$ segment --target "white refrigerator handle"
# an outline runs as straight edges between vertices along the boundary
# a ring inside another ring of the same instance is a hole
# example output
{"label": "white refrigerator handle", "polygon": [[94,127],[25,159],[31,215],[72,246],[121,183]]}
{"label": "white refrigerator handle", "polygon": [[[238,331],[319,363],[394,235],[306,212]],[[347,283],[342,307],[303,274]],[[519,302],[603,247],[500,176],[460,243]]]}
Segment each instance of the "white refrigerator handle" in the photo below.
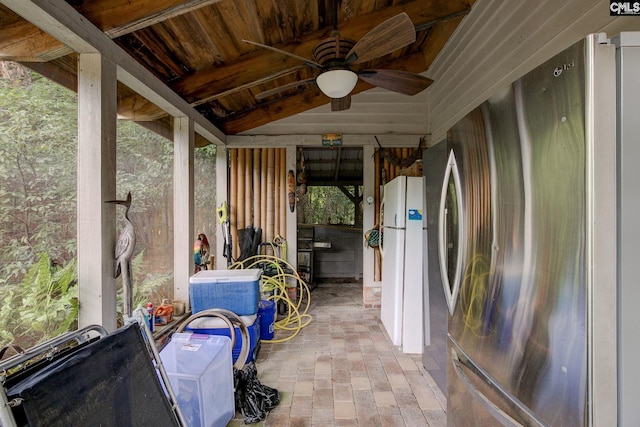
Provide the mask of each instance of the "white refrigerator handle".
{"label": "white refrigerator handle", "polygon": [[382,258],[384,258],[384,216],[385,198],[383,194],[383,196],[380,205],[380,221],[379,228],[380,232],[379,241],[379,247],[380,253]]}

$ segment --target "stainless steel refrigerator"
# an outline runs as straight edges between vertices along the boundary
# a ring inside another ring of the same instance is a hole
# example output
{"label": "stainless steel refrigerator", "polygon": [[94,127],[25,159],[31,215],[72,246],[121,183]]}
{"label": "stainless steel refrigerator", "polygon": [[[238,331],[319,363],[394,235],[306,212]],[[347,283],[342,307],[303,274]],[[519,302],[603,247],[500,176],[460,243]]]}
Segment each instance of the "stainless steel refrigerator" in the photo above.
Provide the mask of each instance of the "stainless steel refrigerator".
{"label": "stainless steel refrigerator", "polygon": [[612,426],[617,424],[616,305],[616,84],[615,47],[602,35],[593,35],[562,52],[503,89],[477,107],[449,130],[445,143],[447,160],[442,169],[437,224],[429,224],[428,239],[438,244],[437,255],[429,251],[428,270],[438,269],[448,309],[447,360],[447,414],[449,426]]}

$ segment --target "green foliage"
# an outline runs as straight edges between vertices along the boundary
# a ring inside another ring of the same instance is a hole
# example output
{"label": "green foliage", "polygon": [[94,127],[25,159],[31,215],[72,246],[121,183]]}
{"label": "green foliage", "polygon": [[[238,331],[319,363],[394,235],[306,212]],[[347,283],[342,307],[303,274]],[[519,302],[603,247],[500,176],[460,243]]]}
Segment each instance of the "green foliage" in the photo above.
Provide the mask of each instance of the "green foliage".
{"label": "green foliage", "polygon": [[123,199],[130,190],[133,197],[132,212],[144,212],[154,207],[156,201],[161,200],[165,195],[166,191],[172,187],[173,171],[173,146],[172,142],[132,122],[119,120],[117,130],[117,187]]}
{"label": "green foliage", "polygon": [[[75,268],[77,245],[76,237],[77,149],[77,98],[75,93],[53,83],[17,64],[0,62],[0,299],[3,303],[0,309],[0,341],[6,342],[23,337],[29,342],[35,342],[70,326],[77,316],[77,288],[75,284],[61,285],[68,279],[57,275],[59,269]],[[132,122],[118,121],[116,196],[122,198],[131,190],[133,198],[130,217],[136,229],[137,247],[133,261],[134,304],[142,304],[150,300],[157,304],[164,298],[172,298],[173,244],[173,146],[172,142]],[[196,225],[199,231],[207,233],[211,242],[215,242],[215,146],[208,146],[195,151]],[[45,273],[44,264],[52,268],[48,277]],[[62,314],[66,309],[68,317]]]}
{"label": "green foliage", "polygon": [[[311,186],[307,188],[307,194],[301,197],[298,206],[302,211],[302,221],[306,224],[322,224],[327,225],[331,224],[342,225],[357,225],[358,219],[355,214],[356,210],[353,203],[339,187],[335,186]],[[353,185],[343,188],[353,196],[355,191]]]}
{"label": "green foliage", "polygon": [[34,74],[25,82],[21,80],[19,84],[0,84],[0,284],[18,281],[36,261],[38,253],[46,252],[57,262],[64,263],[75,257],[75,214],[77,125],[77,111],[75,94]]}
{"label": "green foliage", "polygon": [[[33,265],[24,277],[21,283],[5,288],[0,309],[0,346],[18,340],[23,347],[29,347],[37,342],[52,338],[62,333],[77,329],[78,309],[77,265],[74,259],[65,266],[60,266],[53,263],[47,254],[40,254],[39,261]],[[133,301],[135,306],[145,306],[148,301],[154,301],[157,305],[163,298],[170,298],[171,273],[160,274],[144,273],[143,268],[143,251],[132,260],[132,268],[136,277],[144,277],[143,281],[134,287]]]}
{"label": "green foliage", "polygon": [[[133,273],[133,277],[144,279],[138,283],[134,283],[133,296],[133,308],[140,306],[145,307],[147,302],[152,301],[156,305],[160,303],[163,299],[172,299],[173,273],[156,273],[146,272],[144,266],[144,250],[132,259],[131,264]],[[120,306],[122,305],[120,297]]]}
{"label": "green foliage", "polygon": [[[149,259],[143,263],[143,271],[155,270],[161,276],[171,271],[173,252],[166,249],[173,246],[173,146],[172,142],[131,122],[119,121],[118,126],[117,165],[116,185],[118,197],[123,198],[131,190],[132,196],[130,218],[136,229],[137,245],[136,253],[143,247]],[[215,242],[214,236],[216,223],[215,210],[215,146],[208,146],[195,150],[194,157],[195,194],[194,199],[195,216],[194,221],[198,232],[203,232],[208,235],[210,242]],[[165,271],[157,269],[164,265]],[[142,280],[139,276],[133,275],[136,279]]]}
{"label": "green foliage", "polygon": [[196,233],[204,233],[212,246],[212,253],[215,253],[215,234],[217,225],[216,208],[215,178],[216,174],[216,146],[209,145],[204,147],[196,149],[194,155],[194,224]]}
{"label": "green foliage", "polygon": [[4,344],[15,341],[17,337],[21,337],[21,345],[31,346],[36,341],[48,339],[70,330],[77,329],[78,305],[77,268],[75,259],[63,266],[52,263],[50,257],[44,253],[39,255],[39,261],[32,266],[19,284],[10,287],[3,295],[3,303],[0,312],[0,323],[2,327],[2,334],[0,341]]}

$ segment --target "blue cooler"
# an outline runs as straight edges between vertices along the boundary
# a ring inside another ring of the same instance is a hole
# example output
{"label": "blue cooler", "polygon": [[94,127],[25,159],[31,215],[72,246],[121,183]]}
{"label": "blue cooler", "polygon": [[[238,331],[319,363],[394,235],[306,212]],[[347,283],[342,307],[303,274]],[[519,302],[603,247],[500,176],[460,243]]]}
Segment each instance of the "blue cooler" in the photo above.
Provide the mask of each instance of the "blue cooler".
{"label": "blue cooler", "polygon": [[240,316],[257,314],[260,292],[260,281],[262,270],[258,269],[242,269],[240,270],[203,270],[190,277],[189,288],[191,310],[194,315],[201,311],[214,308],[229,310]]}
{"label": "blue cooler", "polygon": [[[190,322],[185,330],[199,334],[214,335],[230,337],[230,331],[223,319],[216,317],[201,317]],[[250,346],[245,363],[255,360],[260,333],[260,322],[258,316],[255,314],[247,316],[240,316],[240,318],[248,330],[249,336]],[[235,326],[235,343],[232,352],[232,359],[235,364],[242,349],[242,337],[240,327]]]}

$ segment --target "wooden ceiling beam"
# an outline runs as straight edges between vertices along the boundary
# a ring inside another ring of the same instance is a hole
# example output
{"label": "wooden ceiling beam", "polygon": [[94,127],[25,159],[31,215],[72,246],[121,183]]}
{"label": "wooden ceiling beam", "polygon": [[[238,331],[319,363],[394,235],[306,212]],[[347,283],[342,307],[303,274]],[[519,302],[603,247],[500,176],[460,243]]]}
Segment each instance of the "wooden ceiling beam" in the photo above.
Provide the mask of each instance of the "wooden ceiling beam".
{"label": "wooden ceiling beam", "polygon": [[460,16],[453,19],[438,23],[431,28],[422,49],[427,63],[431,64],[439,53],[441,49],[446,43],[462,20],[465,16]]}
{"label": "wooden ceiling beam", "polygon": [[[217,126],[226,134],[234,134],[283,118],[329,103],[330,101],[317,87],[313,86],[295,95],[262,105],[255,109],[238,115]],[[138,121],[153,121],[167,114],[165,112],[139,95],[119,100],[118,112],[122,117]],[[427,69],[431,62],[426,61],[425,55],[417,53],[385,65],[384,68],[395,69],[411,72],[419,73]],[[351,94],[356,94],[375,87],[360,80]]]}
{"label": "wooden ceiling beam", "polygon": [[[233,92],[260,83],[264,83],[266,79],[275,78],[300,67],[302,63],[294,58],[264,49],[258,49],[234,61],[221,65],[213,66],[185,77],[171,84],[171,88],[178,93],[193,106],[197,106]],[[467,2],[452,2],[448,0],[434,0],[430,1],[416,0],[401,5],[393,6],[371,14],[351,19],[340,31],[343,37],[358,39],[372,29],[379,23],[402,12],[409,14],[416,26],[426,25],[444,17],[467,11],[471,5]],[[295,45],[278,47],[300,56],[309,57],[313,48],[317,45],[318,41],[329,37],[330,28],[307,35]],[[150,119],[156,118],[152,111],[139,112],[127,109],[127,106],[142,106],[146,104],[135,94],[130,100],[123,100],[118,112],[127,117],[138,117],[138,120],[144,120],[144,115],[149,115]],[[423,72],[425,69],[412,72]]]}
{"label": "wooden ceiling beam", "polygon": [[18,15],[4,5],[0,4],[0,44],[0,60],[32,62],[44,62],[54,58],[49,58],[46,54],[50,52],[56,52],[67,49],[62,43]]}
{"label": "wooden ceiling beam", "polygon": [[27,62],[21,64],[32,70],[54,82],[72,91],[77,92],[77,73],[72,73],[55,62]]}
{"label": "wooden ceiling beam", "polygon": [[[313,86],[293,96],[282,98],[270,103],[266,103],[251,111],[239,114],[217,125],[226,135],[232,135],[287,117],[330,103],[330,99],[323,94],[317,87]],[[386,64],[384,68],[401,70],[416,73],[421,73],[431,65],[426,62],[424,53],[420,52]],[[374,87],[360,79],[357,85],[351,93],[353,95]]]}
{"label": "wooden ceiling beam", "polygon": [[218,2],[222,0],[138,0],[134,2],[130,0],[110,0],[106,2],[102,0],[98,2],[83,2],[84,9],[77,8],[78,11],[86,17],[112,39],[123,35],[128,34],[198,9]]}
{"label": "wooden ceiling beam", "polygon": [[[228,92],[239,86],[245,87],[270,75],[278,75],[285,71],[300,66],[300,61],[285,55],[265,49],[259,49],[241,57],[235,61],[201,70],[172,83],[171,87],[190,103],[202,103],[216,98],[222,93]],[[448,0],[416,0],[389,7],[373,13],[353,18],[340,28],[341,37],[358,40],[378,24],[404,11],[412,18],[413,25],[419,26],[471,8],[467,1],[455,2]],[[275,46],[299,56],[310,58],[312,50],[320,40],[330,37],[331,27],[310,34],[288,45]]]}
{"label": "wooden ceiling beam", "polygon": [[168,113],[140,95],[127,97],[118,101],[117,111],[119,116],[128,120],[138,121],[142,122],[147,121],[154,121],[163,117],[168,116]]}
{"label": "wooden ceiling beam", "polygon": [[[190,75],[171,85],[172,89],[181,95],[192,107],[269,80],[301,66],[299,60],[267,50],[258,49],[236,60],[222,66],[213,67]],[[75,9],[109,36],[114,37],[152,25],[161,21],[220,0],[138,0],[134,7],[129,0],[105,0],[100,2],[81,2]],[[417,27],[468,9],[473,4],[471,0],[452,2],[448,0],[415,0],[363,16],[355,17],[340,27],[341,36],[357,40],[381,22],[402,12],[408,13]],[[66,47],[55,39],[16,15],[11,19],[12,11],[0,5],[0,19],[7,24],[0,29],[0,60],[10,47],[2,48],[3,41],[21,39],[21,43],[12,46],[26,61],[49,60],[64,53]],[[139,95],[119,99],[118,114],[129,119],[140,121],[154,121],[167,113]],[[309,57],[312,49],[321,40],[329,36],[330,28],[306,36],[290,46],[278,46],[301,56]],[[325,103],[329,100],[316,89],[305,91],[307,100],[302,111]],[[365,90],[372,86],[360,83],[355,92]],[[64,86],[71,87],[75,82],[68,80]],[[412,72],[426,71],[427,66]],[[315,99],[309,103],[309,93]],[[272,110],[272,103],[267,105],[267,110]],[[279,118],[291,115],[281,113]],[[425,48],[425,56],[430,52]],[[265,110],[261,106],[256,111]]]}
{"label": "wooden ceiling beam", "polygon": [[[129,0],[105,0],[82,2],[75,9],[112,39],[144,28],[174,17],[220,1],[216,0],[137,0],[133,2]],[[20,62],[46,62],[73,53],[71,49],[4,6],[0,4],[0,21],[10,21],[7,25],[0,26],[0,60],[8,60]]]}

